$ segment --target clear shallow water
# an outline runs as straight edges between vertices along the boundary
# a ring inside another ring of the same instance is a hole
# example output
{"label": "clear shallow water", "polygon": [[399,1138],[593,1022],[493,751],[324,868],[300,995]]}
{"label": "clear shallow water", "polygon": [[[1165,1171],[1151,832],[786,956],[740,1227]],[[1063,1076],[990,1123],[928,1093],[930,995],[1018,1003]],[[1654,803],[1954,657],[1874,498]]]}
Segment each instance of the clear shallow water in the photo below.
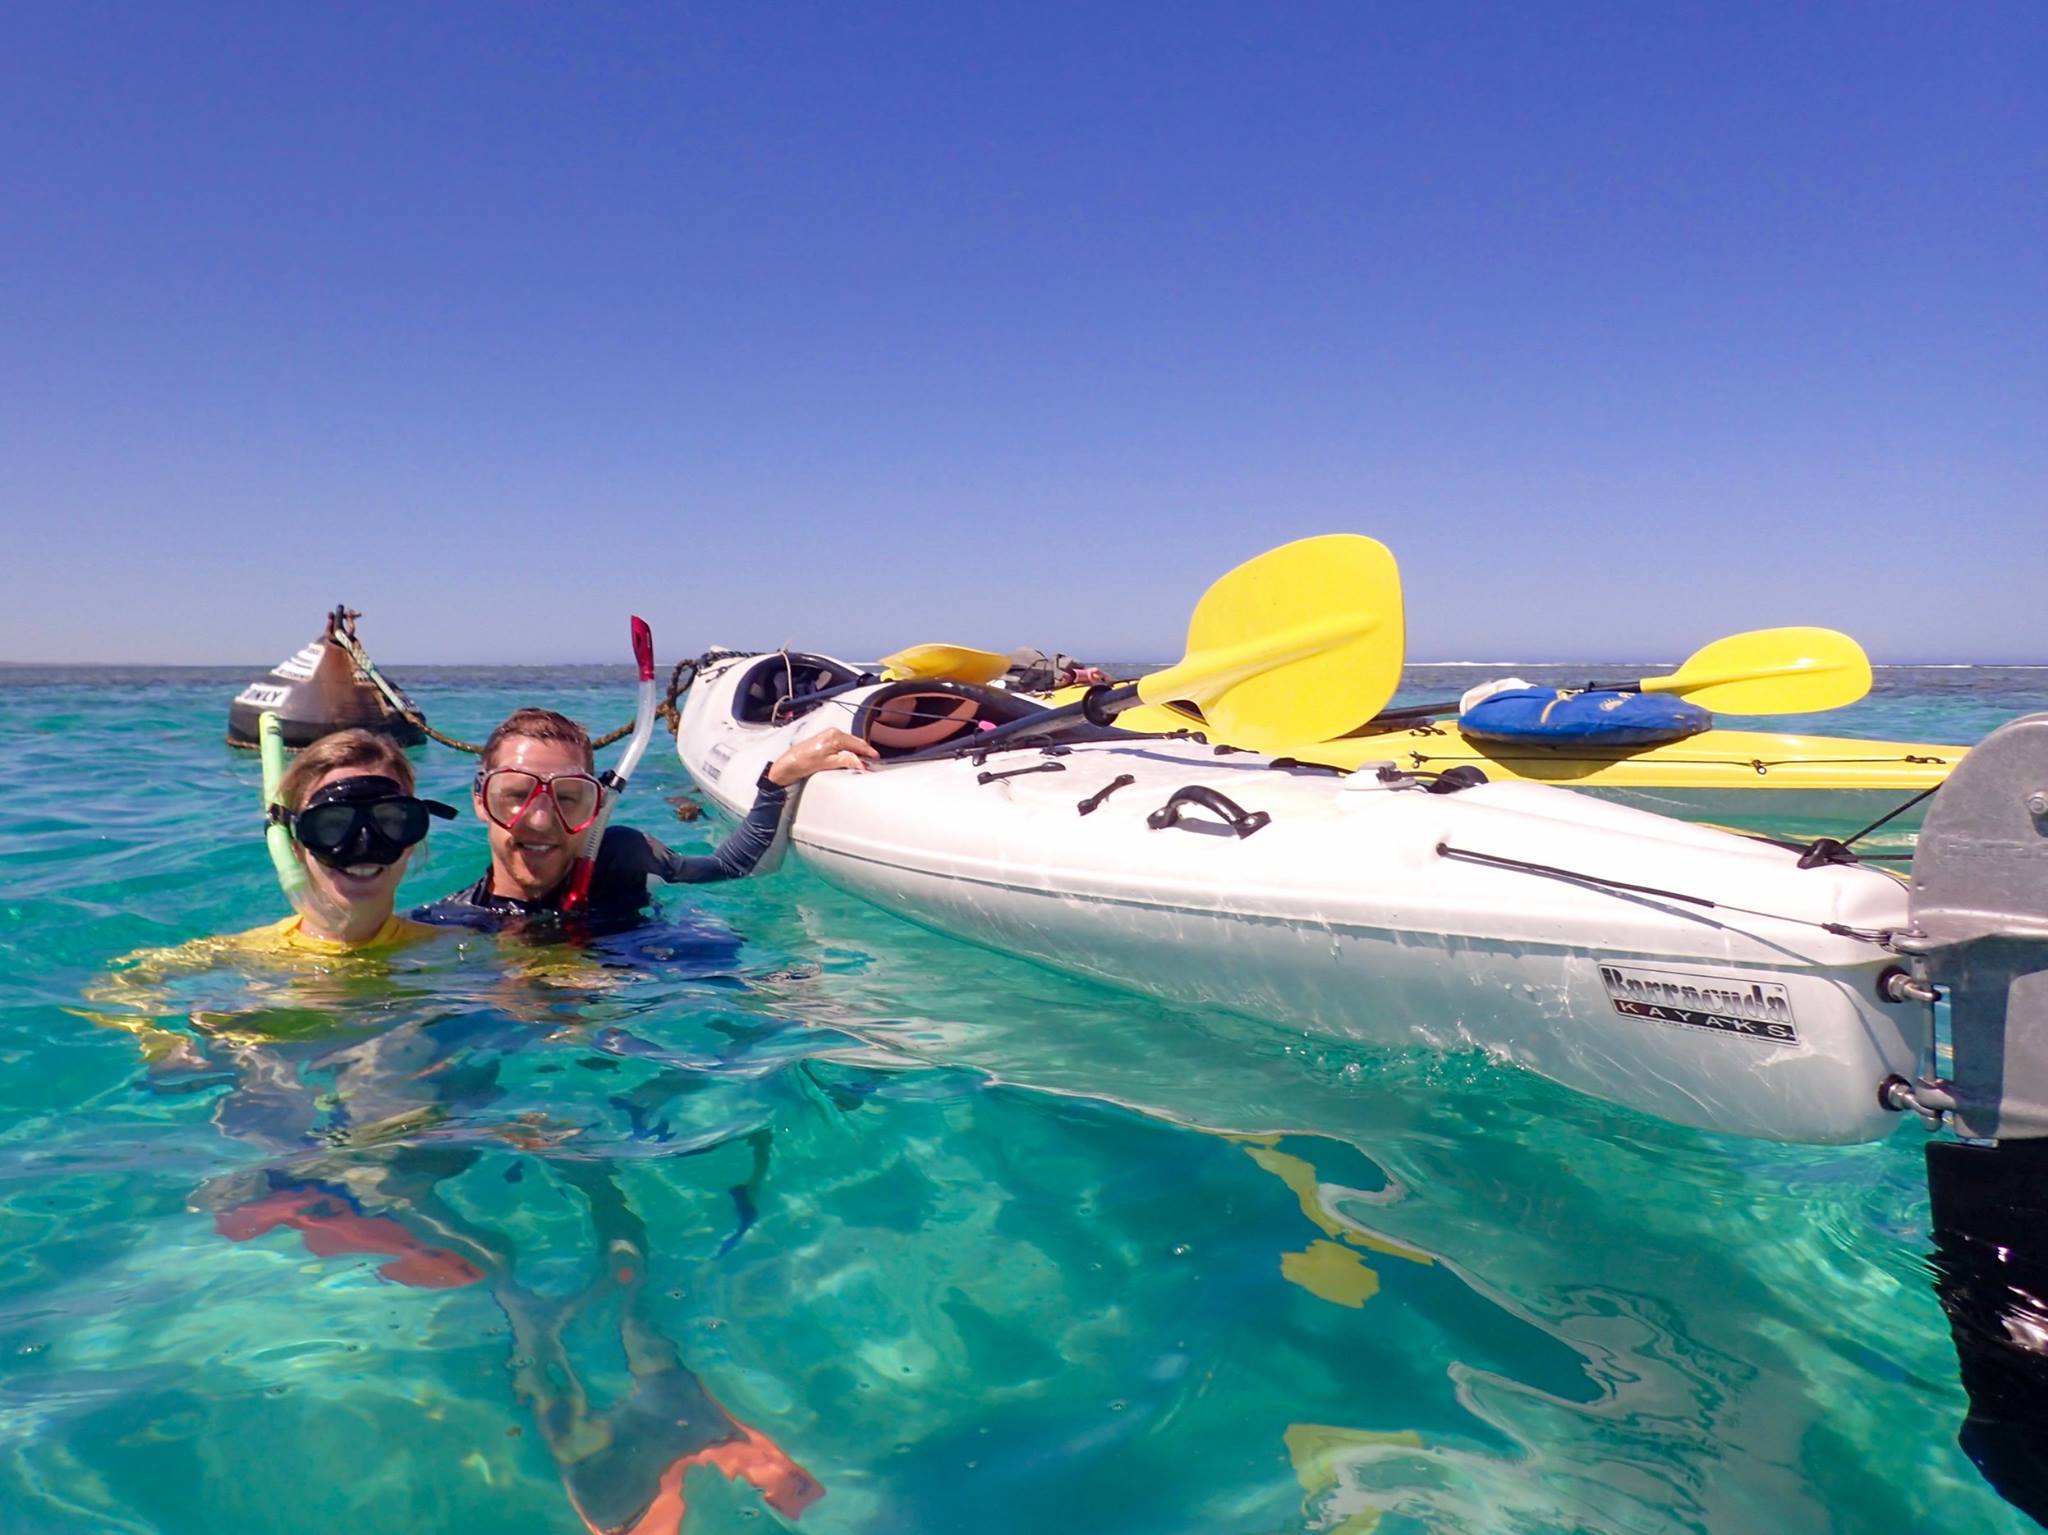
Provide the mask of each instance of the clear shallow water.
{"label": "clear shallow water", "polygon": [[[174,1028],[193,1012],[273,1037],[230,1070],[147,1070],[132,1035],[85,1019],[116,955],[270,919],[283,911],[255,834],[256,764],[219,741],[237,672],[99,675],[0,670],[0,733],[10,813],[0,837],[0,1502],[7,1531],[581,1530],[567,1487],[625,1503],[728,1416],[753,1426],[824,1488],[797,1530],[1715,1530],[2026,1529],[1953,1446],[1963,1404],[1947,1329],[1927,1282],[1919,1133],[1856,1149],[1784,1148],[1672,1129],[1471,1056],[1356,1050],[1225,1015],[1171,1009],[1054,976],[895,921],[792,870],[740,886],[670,893],[667,927],[577,953],[455,938],[373,973],[218,972],[163,987],[149,1005]],[[1966,740],[2048,700],[2048,671],[1884,671],[1876,697],[1823,725],[1875,737]],[[607,728],[628,708],[617,672],[403,673],[440,727],[477,738],[514,702],[545,701]],[[707,1465],[689,1473],[690,1529],[751,1530],[788,1521],[747,1482]],[[406,894],[423,900],[475,877],[484,839],[468,822],[438,831]],[[682,772],[658,749],[622,814],[685,845],[714,835],[667,818]],[[469,761],[436,747],[418,754],[425,791],[456,797]],[[1458,691],[1471,671],[1416,675],[1411,693]]]}

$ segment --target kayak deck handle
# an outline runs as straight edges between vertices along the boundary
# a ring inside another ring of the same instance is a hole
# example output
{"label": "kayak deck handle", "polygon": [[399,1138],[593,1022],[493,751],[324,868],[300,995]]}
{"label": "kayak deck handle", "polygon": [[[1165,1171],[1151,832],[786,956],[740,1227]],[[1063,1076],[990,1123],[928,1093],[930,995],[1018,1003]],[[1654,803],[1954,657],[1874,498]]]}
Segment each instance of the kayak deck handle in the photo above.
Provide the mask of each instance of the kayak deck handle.
{"label": "kayak deck handle", "polygon": [[1077,812],[1082,816],[1088,815],[1098,808],[1111,794],[1124,787],[1136,782],[1134,775],[1126,773],[1118,775],[1101,789],[1077,802]]}
{"label": "kayak deck handle", "polygon": [[1187,807],[1195,806],[1209,810],[1220,818],[1240,838],[1247,837],[1270,823],[1271,816],[1263,811],[1248,812],[1224,794],[1206,786],[1195,785],[1178,788],[1160,808],[1147,816],[1148,825],[1156,830],[1177,825]]}
{"label": "kayak deck handle", "polygon": [[976,782],[979,786],[998,781],[1040,772],[1066,772],[1066,764],[1055,761],[1043,761],[1030,766],[1002,771],[984,771],[977,774]]}

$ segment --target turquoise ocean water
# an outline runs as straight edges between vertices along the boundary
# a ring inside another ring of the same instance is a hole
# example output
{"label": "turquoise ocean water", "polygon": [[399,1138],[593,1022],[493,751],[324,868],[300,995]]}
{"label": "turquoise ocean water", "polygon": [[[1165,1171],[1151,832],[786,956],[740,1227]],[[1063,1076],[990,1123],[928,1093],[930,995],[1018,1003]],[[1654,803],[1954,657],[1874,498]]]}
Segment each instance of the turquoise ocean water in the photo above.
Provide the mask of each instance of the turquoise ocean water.
{"label": "turquoise ocean water", "polygon": [[[669,892],[660,926],[576,951],[457,936],[377,968],[222,970],[109,992],[116,957],[284,914],[257,836],[257,764],[221,744],[227,701],[248,672],[7,669],[0,688],[0,1511],[5,1532],[575,1531],[635,1508],[669,1466],[742,1421],[823,1489],[767,1502],[735,1462],[697,1464],[683,1480],[691,1530],[928,1531],[2019,1531],[2033,1526],[1997,1499],[1953,1444],[1965,1402],[1925,1264],[1927,1212],[1916,1126],[1864,1148],[1788,1148],[1672,1128],[1469,1055],[1356,1049],[1249,1020],[1138,1001],[905,925],[790,868],[746,884]],[[2048,669],[1885,670],[1871,700],[1813,726],[1877,737],[1963,741],[2048,702]],[[477,739],[513,704],[541,701],[607,728],[631,707],[619,670],[403,673],[437,725]],[[660,740],[620,815],[683,847],[708,848],[717,830],[675,821],[664,799],[688,785]],[[473,880],[486,855],[469,819],[435,832],[405,891],[421,901]],[[151,1067],[122,1018],[192,1034],[197,1013],[213,1043]],[[418,754],[423,791],[460,802],[470,760],[436,746]],[[1413,693],[1456,692],[1478,672],[1415,674]]]}

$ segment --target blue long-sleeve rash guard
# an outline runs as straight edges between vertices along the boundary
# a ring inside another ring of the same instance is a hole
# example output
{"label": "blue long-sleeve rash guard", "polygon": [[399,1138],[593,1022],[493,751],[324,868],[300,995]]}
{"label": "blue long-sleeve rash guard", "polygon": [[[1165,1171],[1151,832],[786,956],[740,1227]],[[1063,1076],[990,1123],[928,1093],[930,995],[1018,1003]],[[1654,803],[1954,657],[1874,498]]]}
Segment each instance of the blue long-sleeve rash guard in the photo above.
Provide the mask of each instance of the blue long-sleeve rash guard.
{"label": "blue long-sleeve rash guard", "polygon": [[[638,917],[650,902],[649,878],[657,878],[666,883],[704,883],[740,878],[752,873],[773,843],[787,798],[787,789],[770,782],[764,772],[756,784],[756,799],[746,819],[709,855],[677,854],[643,830],[627,827],[608,827],[601,843],[592,879],[587,919],[607,926]],[[520,922],[558,920],[569,879],[535,901],[494,892],[488,869],[471,887],[411,912],[415,921],[493,930]]]}

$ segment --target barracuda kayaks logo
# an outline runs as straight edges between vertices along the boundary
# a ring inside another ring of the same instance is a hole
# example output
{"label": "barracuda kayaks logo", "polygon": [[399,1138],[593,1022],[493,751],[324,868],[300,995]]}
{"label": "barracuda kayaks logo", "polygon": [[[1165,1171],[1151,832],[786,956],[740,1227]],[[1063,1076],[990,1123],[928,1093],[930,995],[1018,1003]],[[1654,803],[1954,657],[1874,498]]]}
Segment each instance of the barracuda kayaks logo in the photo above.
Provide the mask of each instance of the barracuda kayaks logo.
{"label": "barracuda kayaks logo", "polygon": [[1798,1035],[1787,988],[1776,983],[1602,964],[1601,976],[1614,1010],[1622,1016],[1669,1023],[1779,1043],[1798,1044]]}

